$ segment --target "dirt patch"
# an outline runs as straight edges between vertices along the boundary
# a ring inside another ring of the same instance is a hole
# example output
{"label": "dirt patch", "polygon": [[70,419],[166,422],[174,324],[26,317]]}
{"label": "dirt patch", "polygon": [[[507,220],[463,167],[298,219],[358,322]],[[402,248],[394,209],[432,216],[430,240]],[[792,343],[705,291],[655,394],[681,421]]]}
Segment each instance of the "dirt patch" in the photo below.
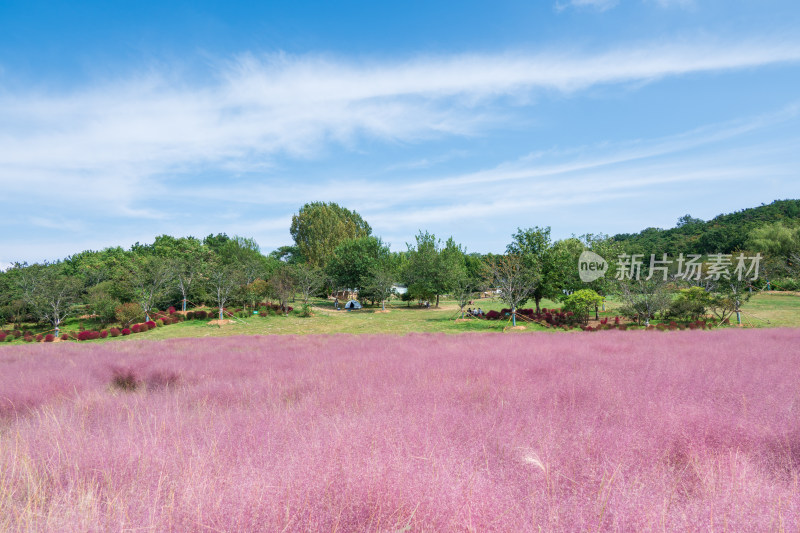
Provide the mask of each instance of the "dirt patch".
{"label": "dirt patch", "polygon": [[389,313],[392,311],[388,310],[376,310],[375,313]]}
{"label": "dirt patch", "polygon": [[224,320],[214,319],[216,320],[211,320],[207,323],[210,325],[216,325],[220,326],[232,324],[235,321],[228,319],[222,319]]}
{"label": "dirt patch", "polygon": [[526,326],[519,325],[517,326],[509,326],[505,328],[504,327],[504,331],[525,330],[527,329]]}

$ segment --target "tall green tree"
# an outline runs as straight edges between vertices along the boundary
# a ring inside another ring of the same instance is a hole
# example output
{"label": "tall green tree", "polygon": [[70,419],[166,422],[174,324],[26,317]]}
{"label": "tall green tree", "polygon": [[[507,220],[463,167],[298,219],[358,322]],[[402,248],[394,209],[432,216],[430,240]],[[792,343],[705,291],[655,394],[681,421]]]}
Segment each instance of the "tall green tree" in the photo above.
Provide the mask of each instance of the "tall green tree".
{"label": "tall green tree", "polygon": [[540,310],[540,303],[543,298],[555,299],[561,297],[564,279],[563,274],[565,266],[563,262],[566,256],[559,254],[550,237],[550,227],[535,227],[526,229],[519,228],[513,236],[513,240],[506,248],[506,254],[519,256],[526,268],[538,274],[538,281],[531,292],[531,296],[534,300],[537,314]]}
{"label": "tall green tree", "polygon": [[140,305],[145,315],[146,320],[150,320],[149,315],[150,311],[155,308],[167,293],[169,289],[169,283],[173,278],[175,270],[173,261],[167,258],[148,254],[137,257],[131,266],[128,279],[134,295],[135,302]]}
{"label": "tall green tree", "polygon": [[61,264],[35,264],[22,269],[19,280],[23,299],[31,311],[40,321],[49,323],[54,327],[55,335],[59,335],[59,328],[64,319],[72,312],[72,305],[76,302],[82,288],[79,278],[67,276],[61,273]]}
{"label": "tall green tree", "polygon": [[300,254],[310,265],[318,267],[324,267],[330,259],[338,245],[347,240],[351,240],[371,235],[372,230],[368,223],[356,212],[342,207],[335,203],[315,202],[303,205],[297,214],[292,217],[290,232]]}
{"label": "tall green tree", "polygon": [[384,244],[380,238],[371,236],[367,236],[345,241],[336,248],[325,270],[338,289],[346,289],[358,291],[360,297],[364,297],[364,289],[367,284],[371,272],[389,260],[391,253],[388,246]]}
{"label": "tall green tree", "polygon": [[765,254],[765,266],[767,266],[767,274],[771,276],[790,276],[795,277],[800,276],[800,224],[793,226],[783,222],[769,223],[754,229],[749,233],[747,241],[748,248],[754,251]]}
{"label": "tall green tree", "polygon": [[418,299],[435,300],[435,306],[438,307],[440,296],[449,292],[466,273],[465,254],[461,246],[451,237],[443,245],[441,240],[436,238],[434,234],[420,231],[415,238],[415,246],[408,244],[407,260],[403,276],[411,296]]}

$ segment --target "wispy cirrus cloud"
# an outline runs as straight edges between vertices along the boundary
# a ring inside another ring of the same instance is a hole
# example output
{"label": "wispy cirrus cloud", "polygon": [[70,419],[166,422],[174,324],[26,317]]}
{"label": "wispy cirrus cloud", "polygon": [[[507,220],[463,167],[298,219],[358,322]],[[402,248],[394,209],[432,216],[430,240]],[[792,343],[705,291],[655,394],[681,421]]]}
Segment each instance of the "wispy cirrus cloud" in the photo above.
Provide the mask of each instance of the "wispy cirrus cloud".
{"label": "wispy cirrus cloud", "polygon": [[[800,39],[774,39],[723,41],[699,39],[668,43],[638,43],[597,51],[550,49],[545,51],[419,56],[405,60],[357,61],[318,55],[303,56],[246,54],[212,68],[203,82],[180,79],[161,71],[67,91],[0,92],[0,182],[18,210],[15,221],[41,225],[54,218],[41,214],[55,209],[68,225],[55,224],[64,232],[92,226],[96,218],[135,223],[147,218],[156,233],[174,228],[183,217],[168,200],[172,196],[197,200],[206,210],[210,198],[216,199],[221,213],[243,198],[296,208],[309,183],[282,184],[281,160],[312,161],[338,150],[355,151],[367,143],[412,144],[431,139],[471,137],[514,123],[516,107],[535,107],[537,100],[554,93],[572,95],[600,85],[636,85],[669,77],[757,68],[775,64],[800,62]],[[439,218],[448,212],[447,201],[459,201],[467,186],[528,180],[597,168],[601,163],[553,158],[545,165],[505,164],[491,170],[389,186],[353,179],[328,185],[317,178],[313,186],[317,199],[359,198],[377,217],[381,208],[430,196],[440,205]],[[656,142],[597,157],[610,166],[616,156],[630,159],[639,149],[646,156],[674,149]],[[507,210],[547,201],[545,195],[534,201],[527,193],[501,201]],[[406,167],[424,168],[437,159],[417,159]],[[399,169],[404,165],[392,160],[384,168]],[[269,219],[283,222],[286,216],[281,211]],[[661,139],[662,143],[680,144],[680,139]],[[118,230],[138,235],[139,228]],[[493,194],[487,185],[478,194]],[[262,230],[271,231],[277,226],[271,222]],[[31,190],[46,193],[32,197]]]}
{"label": "wispy cirrus cloud", "polygon": [[691,73],[724,71],[800,61],[800,41],[743,41],[734,43],[689,42],[632,46],[596,53],[562,51],[422,57],[403,62],[359,63],[320,57],[243,56],[219,69],[211,82],[198,86],[156,75],[63,94],[5,94],[0,97],[0,163],[9,173],[35,171],[46,179],[48,172],[107,180],[114,175],[128,179],[162,173],[179,173],[203,166],[238,165],[241,169],[260,168],[278,153],[305,159],[332,145],[347,146],[362,137],[413,142],[433,136],[471,134],[500,118],[483,105],[508,96],[529,94],[538,90],[575,92],[600,84],[635,83]]}

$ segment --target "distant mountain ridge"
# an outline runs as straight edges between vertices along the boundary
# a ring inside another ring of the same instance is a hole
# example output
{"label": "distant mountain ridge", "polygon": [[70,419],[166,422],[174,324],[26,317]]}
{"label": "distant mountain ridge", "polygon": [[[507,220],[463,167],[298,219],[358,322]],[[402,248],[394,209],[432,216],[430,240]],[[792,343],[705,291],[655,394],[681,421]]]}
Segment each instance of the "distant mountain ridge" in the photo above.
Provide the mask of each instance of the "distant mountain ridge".
{"label": "distant mountain ridge", "polygon": [[796,199],[775,200],[772,203],[717,216],[709,221],[705,221],[686,215],[680,218],[676,227],[669,229],[647,228],[638,233],[617,234],[611,238],[615,241],[623,243],[628,253],[641,253],[646,255],[664,253],[693,253],[698,254],[721,253],[732,253],[738,250],[743,250],[749,234],[756,227],[777,222],[783,222],[790,225],[800,224],[800,200]]}

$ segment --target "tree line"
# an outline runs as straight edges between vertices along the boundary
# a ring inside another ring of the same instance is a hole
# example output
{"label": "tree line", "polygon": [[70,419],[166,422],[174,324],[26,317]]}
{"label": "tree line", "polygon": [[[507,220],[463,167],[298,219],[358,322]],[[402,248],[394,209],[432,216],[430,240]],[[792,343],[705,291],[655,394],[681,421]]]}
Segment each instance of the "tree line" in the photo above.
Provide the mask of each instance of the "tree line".
{"label": "tree line", "polygon": [[[717,300],[703,299],[697,289],[678,296],[686,309],[716,305],[726,299],[730,313],[754,287],[726,287],[703,279],[678,288],[673,275],[670,281],[619,279],[617,257],[633,254],[683,252],[675,242],[642,241],[649,229],[634,237],[589,234],[553,241],[549,227],[518,228],[502,254],[469,253],[451,237],[444,240],[423,230],[402,251],[392,251],[359,214],[334,203],[316,202],[304,205],[292,219],[290,231],[294,243],[264,255],[254,239],[218,234],[203,238],[159,236],[150,244],[137,243],[127,250],[117,247],[82,252],[52,263],[16,264],[0,274],[0,323],[38,322],[58,328],[65,318],[80,311],[94,315],[105,324],[120,319],[121,308],[146,320],[153,309],[174,305],[183,309],[198,305],[214,305],[223,319],[223,309],[232,305],[246,308],[268,299],[275,300],[285,312],[298,293],[306,305],[311,296],[325,296],[341,292],[357,293],[360,300],[384,305],[399,284],[407,288],[401,297],[406,301],[427,301],[436,307],[444,294],[456,300],[462,311],[476,293],[492,289],[514,312],[530,300],[538,313],[543,299],[561,300],[584,315],[607,294],[619,294],[631,315],[648,319],[673,304],[675,288],[689,289],[698,285],[706,295],[718,294]],[[763,274],[757,284],[759,289],[770,276],[773,283],[796,283],[800,258],[800,211],[791,211],[798,201],[783,201],[725,217],[737,216],[756,221],[732,251],[743,250],[764,253]],[[588,283],[579,278],[578,257],[587,249],[608,260],[606,275]],[[703,222],[687,216],[679,219],[675,234],[692,235]],[[648,266],[644,260],[642,278],[648,274]]]}

